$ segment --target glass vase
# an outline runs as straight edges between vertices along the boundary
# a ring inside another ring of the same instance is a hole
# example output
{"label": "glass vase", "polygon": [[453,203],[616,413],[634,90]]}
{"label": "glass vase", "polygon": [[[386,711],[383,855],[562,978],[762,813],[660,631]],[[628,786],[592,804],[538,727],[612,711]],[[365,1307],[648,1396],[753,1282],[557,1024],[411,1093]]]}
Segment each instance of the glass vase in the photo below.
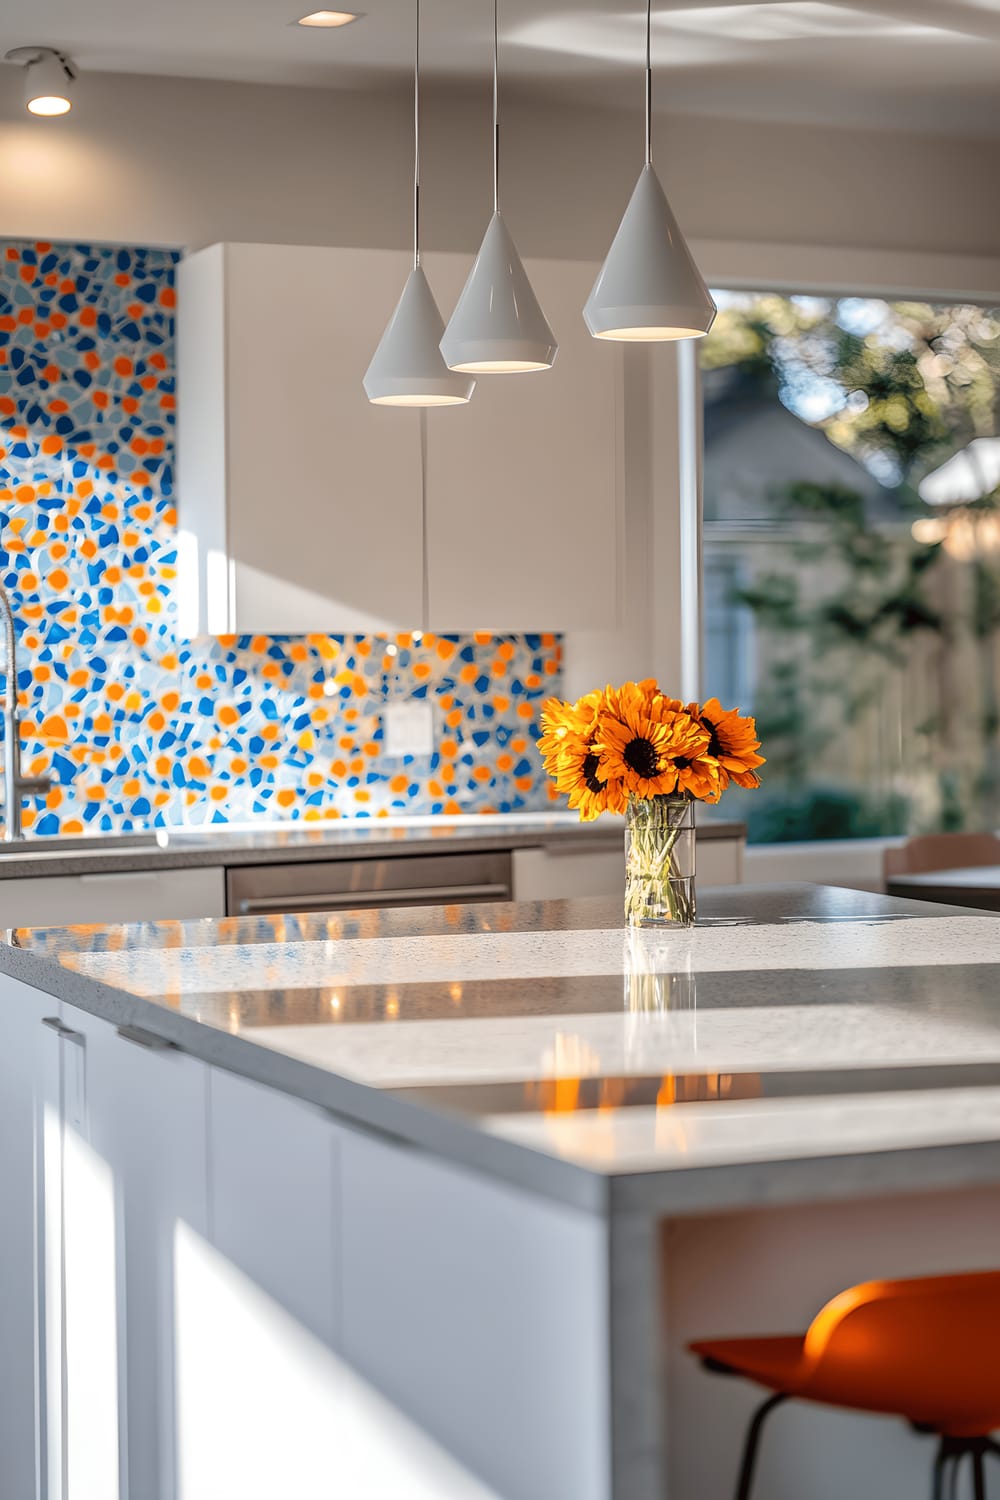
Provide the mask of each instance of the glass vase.
{"label": "glass vase", "polygon": [[627,813],[625,844],[626,866],[625,917],[629,925],[688,928],[694,925],[696,914],[695,876],[696,872],[695,805],[693,799],[662,796],[649,799],[630,798]]}

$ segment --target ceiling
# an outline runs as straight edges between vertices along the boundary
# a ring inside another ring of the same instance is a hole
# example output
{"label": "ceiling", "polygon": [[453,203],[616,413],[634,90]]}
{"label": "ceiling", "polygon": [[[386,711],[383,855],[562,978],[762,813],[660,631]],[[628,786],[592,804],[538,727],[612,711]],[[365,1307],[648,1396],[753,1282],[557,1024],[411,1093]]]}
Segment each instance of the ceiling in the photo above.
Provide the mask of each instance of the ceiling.
{"label": "ceiling", "polygon": [[[1000,135],[1000,0],[743,0],[722,4],[698,0],[657,0],[655,22],[656,106],[667,110],[748,118],[863,125],[975,135]],[[414,0],[355,0],[368,12],[361,21],[333,31],[292,25],[316,0],[210,0],[2,0],[0,52],[21,44],[61,45],[85,71],[125,72],[353,89],[403,79],[411,65]],[[501,0],[502,74],[513,85],[604,106],[642,105],[641,75],[644,17],[641,0]],[[423,48],[428,76],[464,83],[483,78],[489,63],[492,8],[487,0],[423,0]]]}

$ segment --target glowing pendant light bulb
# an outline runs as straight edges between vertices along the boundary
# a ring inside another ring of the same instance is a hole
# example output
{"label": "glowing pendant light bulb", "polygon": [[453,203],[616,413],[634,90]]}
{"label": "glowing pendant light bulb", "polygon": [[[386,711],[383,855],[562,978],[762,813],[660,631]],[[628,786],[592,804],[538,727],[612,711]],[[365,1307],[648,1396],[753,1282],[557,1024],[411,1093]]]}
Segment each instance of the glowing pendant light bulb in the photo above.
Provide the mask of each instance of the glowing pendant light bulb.
{"label": "glowing pendant light bulb", "polygon": [[498,0],[494,0],[493,73],[494,211],[477,256],[441,342],[441,351],[450,369],[484,374],[531,372],[550,368],[559,348],[534,293],[513,240],[502,217],[499,204]]}
{"label": "glowing pendant light bulb", "polygon": [[715,305],[686,244],[652,164],[651,0],[647,0],[646,37],[646,114],[645,163],[605,261],[584,308],[584,318],[592,336],[610,340],[646,342],[698,338],[708,333],[716,314]]}
{"label": "glowing pendant light bulb", "polygon": [[414,240],[413,268],[364,378],[364,387],[370,403],[407,407],[434,407],[467,404],[476,382],[448,369],[439,346],[445,326],[421,264],[419,241],[419,176],[420,151],[419,136],[420,0],[415,0],[416,26],[414,81]]}

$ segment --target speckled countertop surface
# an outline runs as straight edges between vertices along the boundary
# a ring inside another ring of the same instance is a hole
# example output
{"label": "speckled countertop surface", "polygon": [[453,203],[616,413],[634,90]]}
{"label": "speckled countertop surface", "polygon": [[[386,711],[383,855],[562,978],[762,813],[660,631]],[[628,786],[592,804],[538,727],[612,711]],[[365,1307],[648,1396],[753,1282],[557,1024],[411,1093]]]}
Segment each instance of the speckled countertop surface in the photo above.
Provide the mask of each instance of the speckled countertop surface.
{"label": "speckled countertop surface", "polygon": [[[160,830],[148,836],[108,836],[106,840],[84,841],[88,848],[71,839],[26,840],[12,845],[0,844],[0,879],[217,866],[225,867],[377,857],[390,853],[421,854],[448,852],[452,850],[489,852],[536,847],[612,848],[621,844],[625,820],[608,816],[583,825],[575,813],[536,813],[341,820],[315,825],[268,825],[257,828],[234,828],[216,824],[205,828]],[[701,839],[732,839],[745,837],[745,824],[702,816],[697,830]]]}
{"label": "speckled countertop surface", "polygon": [[612,1196],[669,1210],[1000,1179],[1000,919],[992,915],[832,888],[779,886],[705,891],[693,933],[625,932],[618,903],[596,900],[354,912],[15,932],[0,950],[0,971],[116,1024],[141,1027],[193,1054],[299,1096],[355,1122],[570,1201],[597,1207]]}

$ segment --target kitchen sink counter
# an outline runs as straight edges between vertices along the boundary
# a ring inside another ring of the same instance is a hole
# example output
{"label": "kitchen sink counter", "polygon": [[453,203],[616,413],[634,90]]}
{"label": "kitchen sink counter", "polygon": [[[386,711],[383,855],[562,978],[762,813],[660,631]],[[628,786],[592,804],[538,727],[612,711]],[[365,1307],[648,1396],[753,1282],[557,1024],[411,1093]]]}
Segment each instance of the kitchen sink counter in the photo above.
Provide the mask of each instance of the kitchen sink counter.
{"label": "kitchen sink counter", "polygon": [[[224,866],[229,867],[266,864],[383,857],[388,854],[423,854],[455,851],[486,852],[536,848],[606,849],[621,846],[625,819],[609,817],[582,824],[575,813],[554,812],[539,814],[507,814],[337,820],[320,824],[267,825],[256,828],[213,825],[198,829],[161,829],[142,834],[74,839],[38,839],[0,846],[0,879]],[[740,840],[746,835],[743,823],[701,816],[698,828],[699,840]]]}

